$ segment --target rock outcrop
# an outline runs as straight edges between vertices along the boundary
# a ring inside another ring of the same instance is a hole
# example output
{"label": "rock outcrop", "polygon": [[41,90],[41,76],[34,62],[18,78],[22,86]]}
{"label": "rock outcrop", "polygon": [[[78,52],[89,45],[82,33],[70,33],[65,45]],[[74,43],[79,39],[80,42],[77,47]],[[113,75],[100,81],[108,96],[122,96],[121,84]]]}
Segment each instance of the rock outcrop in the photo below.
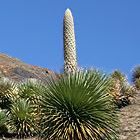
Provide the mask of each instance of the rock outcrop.
{"label": "rock outcrop", "polygon": [[6,77],[15,81],[19,81],[23,80],[27,78],[34,78],[39,79],[43,81],[46,81],[48,76],[56,76],[57,74],[50,70],[46,68],[42,68],[38,66],[35,66],[27,64],[21,61],[16,58],[14,58],[4,54],[0,54],[0,77]]}

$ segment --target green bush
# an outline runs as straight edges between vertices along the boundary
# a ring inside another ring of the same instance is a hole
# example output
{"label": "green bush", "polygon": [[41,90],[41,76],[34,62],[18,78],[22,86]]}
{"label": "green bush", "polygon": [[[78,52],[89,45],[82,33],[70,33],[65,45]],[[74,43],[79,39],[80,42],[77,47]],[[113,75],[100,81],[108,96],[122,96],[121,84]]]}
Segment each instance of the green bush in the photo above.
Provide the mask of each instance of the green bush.
{"label": "green bush", "polygon": [[134,83],[135,86],[137,90],[140,90],[140,78],[137,78]]}
{"label": "green bush", "polygon": [[136,66],[133,70],[132,77],[132,81],[135,85],[135,81],[140,78],[140,66]]}
{"label": "green bush", "polygon": [[44,85],[41,81],[36,79],[30,78],[31,79],[27,79],[23,81],[18,85],[19,93],[20,98],[23,98],[29,100],[31,102],[33,103],[31,104],[37,105],[41,97],[40,91],[41,92],[44,88],[43,89]]}
{"label": "green bush", "polygon": [[129,99],[133,99],[129,97],[133,97],[135,91],[133,87],[128,83],[127,78],[121,71],[117,70],[116,70],[111,74],[112,82],[112,86],[111,84],[112,90],[111,88],[111,93],[113,96],[115,100],[115,102],[119,108],[123,107],[132,103],[130,102],[133,101]]}
{"label": "green bush", "polygon": [[3,77],[3,78],[0,79],[0,107],[3,109],[9,109],[10,106],[12,101],[16,100],[18,97],[18,92],[17,83],[16,83],[13,81]]}
{"label": "green bush", "polygon": [[36,127],[37,127],[36,132],[39,131],[40,124],[39,124],[41,116],[41,112],[39,103],[41,98],[42,98],[41,94],[44,90],[45,88],[45,84],[39,80],[31,78],[30,78],[28,79],[27,79],[21,82],[18,87],[19,91],[19,94],[20,98],[28,101],[32,107],[34,114],[35,117],[34,120]]}
{"label": "green bush", "polygon": [[111,75],[112,78],[116,80],[119,80],[121,82],[126,82],[127,80],[125,75],[119,70],[117,70],[113,71],[113,73]]}
{"label": "green bush", "polygon": [[31,136],[36,132],[35,119],[35,115],[34,110],[32,106],[29,101],[25,100],[26,99],[21,99],[19,98],[18,100],[12,103],[9,113],[9,122],[8,120],[9,127],[11,132],[17,133],[17,136],[20,137],[24,137]]}
{"label": "green bush", "polygon": [[0,135],[7,133],[8,131],[6,124],[8,119],[6,115],[6,112],[5,112],[1,110],[0,111]]}
{"label": "green bush", "polygon": [[91,139],[98,140],[105,139],[109,140],[113,140],[117,139],[117,135],[116,131],[118,122],[117,113],[114,106],[113,101],[111,97],[108,93],[110,86],[110,79],[98,71],[94,71],[90,70],[91,71],[80,71],[73,74],[62,75],[59,80],[51,78],[42,96],[41,105],[42,112],[41,129],[41,137],[45,139],[54,139],[61,140],[59,139],[68,140],[86,140],[84,139],[93,140]]}
{"label": "green bush", "polygon": [[6,78],[6,79],[0,81],[0,106],[2,109],[6,109],[8,118],[6,121],[7,127],[9,132],[17,134],[18,137],[27,137],[36,134],[39,128],[38,124],[40,119],[40,110],[39,101],[41,97],[40,94],[41,90],[43,90],[43,85],[41,82],[34,79],[28,79],[19,83],[18,84]]}

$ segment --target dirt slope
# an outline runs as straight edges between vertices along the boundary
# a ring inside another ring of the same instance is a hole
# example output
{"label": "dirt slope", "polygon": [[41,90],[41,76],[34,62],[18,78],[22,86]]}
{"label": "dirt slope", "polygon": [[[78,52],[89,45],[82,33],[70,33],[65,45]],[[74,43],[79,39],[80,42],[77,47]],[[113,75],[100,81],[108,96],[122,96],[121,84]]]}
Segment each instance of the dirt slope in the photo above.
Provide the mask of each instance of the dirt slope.
{"label": "dirt slope", "polygon": [[120,114],[120,140],[140,140],[140,93],[137,93],[135,96],[135,103],[126,107],[122,108]]}
{"label": "dirt slope", "polygon": [[35,78],[40,79],[45,81],[49,75],[56,75],[55,73],[51,71],[46,68],[42,68],[40,67],[27,64],[17,59],[4,54],[0,54],[0,77],[7,77],[13,80],[17,81],[24,80],[26,78]]}

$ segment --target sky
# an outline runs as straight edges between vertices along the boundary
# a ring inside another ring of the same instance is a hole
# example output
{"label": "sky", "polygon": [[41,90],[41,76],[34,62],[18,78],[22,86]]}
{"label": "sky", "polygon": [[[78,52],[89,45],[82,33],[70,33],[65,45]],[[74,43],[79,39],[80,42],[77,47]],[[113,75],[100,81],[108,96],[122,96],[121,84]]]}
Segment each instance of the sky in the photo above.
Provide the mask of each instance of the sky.
{"label": "sky", "polygon": [[140,0],[0,0],[0,53],[5,53],[13,57],[15,57],[27,63],[38,66],[45,67],[56,72],[61,72],[63,68],[63,19],[65,11],[68,7],[71,9],[74,19],[77,51],[78,63],[79,67],[89,68],[93,67],[101,70],[108,73],[114,71],[112,70],[118,69],[129,76],[132,74],[132,69],[136,66],[140,64]]}

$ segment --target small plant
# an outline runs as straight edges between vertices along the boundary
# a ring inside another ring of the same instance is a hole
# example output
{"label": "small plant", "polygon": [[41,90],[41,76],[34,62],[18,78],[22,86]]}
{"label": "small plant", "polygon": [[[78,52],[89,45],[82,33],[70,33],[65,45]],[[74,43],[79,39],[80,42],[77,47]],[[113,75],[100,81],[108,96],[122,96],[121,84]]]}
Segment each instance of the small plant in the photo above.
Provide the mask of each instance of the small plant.
{"label": "small plant", "polygon": [[125,82],[126,80],[126,76],[119,70],[115,70],[111,75],[113,79],[119,80],[121,82]]}
{"label": "small plant", "polygon": [[132,86],[130,86],[125,75],[118,70],[116,70],[111,74],[112,82],[112,86],[111,93],[113,96],[115,100],[115,102],[118,106],[120,108],[125,106],[131,104],[130,98],[131,99],[133,99],[129,97],[133,97],[133,93],[135,92]]}
{"label": "small plant", "polygon": [[3,109],[9,109],[10,106],[12,101],[16,100],[18,96],[18,92],[17,83],[13,82],[15,81],[10,80],[7,78],[4,77],[0,79],[0,107]]}
{"label": "small plant", "polygon": [[6,124],[8,119],[7,120],[6,112],[5,112],[1,110],[0,111],[0,135],[3,135],[7,133],[8,131]]}
{"label": "small plant", "polygon": [[78,140],[86,140],[84,139],[93,140],[91,139],[97,140],[102,139],[113,140],[117,139],[117,135],[116,131],[117,125],[117,113],[114,106],[113,101],[111,97],[108,92],[110,85],[110,79],[101,73],[97,71],[88,70],[86,71],[81,71],[73,73],[70,73],[66,75],[62,75],[60,79],[56,80],[52,78],[48,84],[45,91],[42,96],[41,105],[42,112],[41,129],[41,137],[47,140],[53,139]]}
{"label": "small plant", "polygon": [[40,97],[40,93],[42,89],[43,91],[43,88],[44,84],[39,80],[31,78],[29,79],[27,79],[21,82],[18,87],[19,91],[19,94],[20,98],[23,98],[28,100],[34,104],[35,105],[37,105]]}
{"label": "small plant", "polygon": [[140,90],[140,66],[136,66],[133,71],[132,77],[132,81],[136,89],[136,90]]}
{"label": "small plant", "polygon": [[132,80],[134,84],[136,80],[140,78],[140,66],[136,66],[133,70],[132,79]]}
{"label": "small plant", "polygon": [[34,120],[35,123],[38,128],[37,131],[39,130],[39,123],[41,116],[40,116],[41,114],[40,107],[39,103],[41,98],[42,98],[41,94],[44,90],[45,86],[45,84],[39,80],[31,78],[29,79],[27,79],[21,82],[18,87],[19,89],[19,95],[21,99],[24,99],[28,101],[32,107],[34,114],[35,117]]}
{"label": "small plant", "polygon": [[137,90],[140,90],[140,78],[137,78],[134,83],[135,86]]}
{"label": "small plant", "polygon": [[22,138],[23,137],[31,136],[32,135],[36,132],[35,129],[35,116],[34,111],[31,104],[30,103],[30,102],[24,99],[20,99],[20,97],[17,101],[13,102],[11,107],[10,110],[9,114],[8,118],[9,116],[9,121],[8,123],[11,131],[17,133],[17,136]]}
{"label": "small plant", "polygon": [[121,91],[123,86],[126,82],[127,81],[125,75],[120,72],[119,70],[115,70],[111,75],[112,81],[112,88],[113,92],[112,92],[114,97],[116,98],[120,96],[121,96],[122,92]]}

